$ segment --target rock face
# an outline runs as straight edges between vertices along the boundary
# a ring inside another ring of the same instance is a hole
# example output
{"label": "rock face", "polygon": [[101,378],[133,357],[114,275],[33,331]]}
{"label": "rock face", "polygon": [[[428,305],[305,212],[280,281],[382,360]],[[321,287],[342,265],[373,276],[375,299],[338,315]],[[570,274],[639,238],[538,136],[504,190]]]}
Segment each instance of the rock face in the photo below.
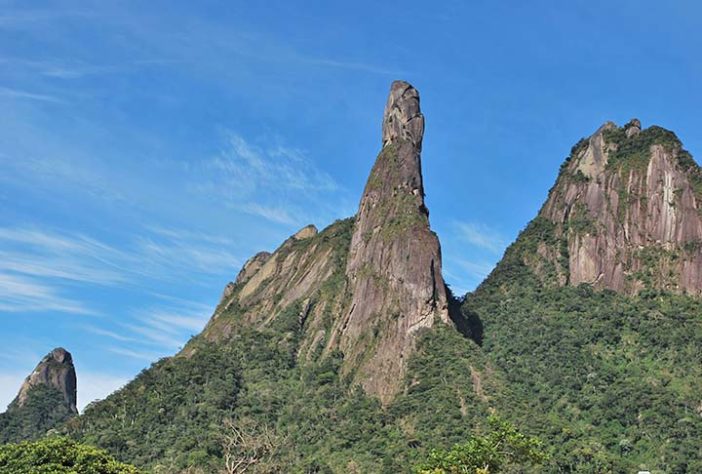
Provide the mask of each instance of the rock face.
{"label": "rock face", "polygon": [[[417,332],[422,328],[429,328],[438,322],[450,323],[447,292],[441,273],[441,253],[438,238],[430,229],[427,209],[425,205],[420,155],[424,128],[424,118],[420,111],[418,91],[406,82],[397,81],[392,84],[382,123],[382,148],[369,177],[355,218],[338,221],[321,232],[313,226],[306,226],[289,238],[272,254],[262,252],[248,260],[234,282],[226,286],[220,306],[204,331],[204,337],[214,341],[229,338],[241,322],[258,327],[275,326],[282,319],[293,317],[301,334],[298,357],[305,361],[339,352],[344,354],[342,370],[370,394],[379,397],[383,403],[389,402],[403,385],[406,361],[414,350]],[[235,313],[235,319],[226,316]]]}
{"label": "rock face", "polygon": [[346,268],[346,274],[351,298],[346,314],[337,327],[334,340],[356,372],[356,378],[369,393],[379,396],[382,401],[389,401],[399,388],[407,359],[413,349],[416,330],[430,327],[438,321],[449,322],[447,295],[441,271],[441,252],[437,236],[430,230],[422,180],[420,154],[425,120],[420,112],[418,91],[406,82],[397,81],[392,84],[385,111],[382,130],[383,145],[364,190],[355,223]]}
{"label": "rock face", "polygon": [[28,400],[29,396],[33,389],[39,386],[45,386],[55,389],[62,394],[65,405],[71,413],[76,414],[78,413],[76,404],[77,400],[77,380],[71,354],[63,348],[56,348],[44,357],[33,371],[25,380],[19,391],[17,396],[10,406],[10,410],[22,408]]}
{"label": "rock face", "polygon": [[[282,314],[295,308],[305,314],[300,321],[305,331],[300,354],[307,359],[311,352],[321,352],[327,340],[330,327],[326,314],[341,312],[340,306],[345,296],[345,282],[342,276],[347,256],[351,220],[338,221],[319,233],[315,226],[306,226],[286,240],[274,253],[260,252],[246,262],[233,284],[229,283],[225,288],[221,302],[204,331],[203,335],[210,340],[222,340],[232,335],[239,323],[261,327],[273,324]],[[226,317],[233,311],[237,312],[236,320]]]}
{"label": "rock face", "polygon": [[642,130],[640,122],[634,119],[622,128],[607,122],[591,136],[574,147],[571,156],[563,166],[557,181],[539,215],[555,225],[554,234],[562,243],[556,246],[543,242],[539,245],[538,257],[528,262],[539,274],[544,275],[543,259],[552,263],[558,283],[574,285],[586,283],[628,294],[635,294],[646,288],[661,289],[678,293],[701,294],[702,288],[702,173],[673,133],[656,126]]}

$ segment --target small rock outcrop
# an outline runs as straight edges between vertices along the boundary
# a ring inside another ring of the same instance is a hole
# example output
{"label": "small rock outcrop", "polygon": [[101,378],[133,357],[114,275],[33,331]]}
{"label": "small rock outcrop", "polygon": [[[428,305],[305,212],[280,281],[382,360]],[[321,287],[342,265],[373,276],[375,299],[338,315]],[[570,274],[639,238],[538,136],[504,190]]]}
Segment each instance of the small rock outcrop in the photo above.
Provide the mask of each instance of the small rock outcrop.
{"label": "small rock outcrop", "polygon": [[347,312],[339,322],[333,341],[345,355],[345,363],[355,371],[356,378],[369,394],[377,395],[384,403],[392,399],[402,383],[406,361],[413,350],[417,331],[422,328],[429,328],[438,321],[449,322],[447,295],[441,271],[441,253],[438,238],[430,229],[427,209],[425,205],[420,155],[425,121],[419,108],[419,93],[407,82],[397,81],[392,84],[384,115],[382,130],[382,148],[365,187],[354,226],[346,268],[348,290],[351,296]]}
{"label": "small rock outcrop", "polygon": [[622,128],[608,121],[592,135],[575,146],[539,215],[555,225],[553,237],[562,244],[541,242],[537,255],[526,258],[532,267],[543,276],[548,261],[555,273],[559,284],[577,285],[583,283],[628,294],[635,294],[646,288],[698,295],[702,293],[702,171],[672,132],[655,126],[642,130],[640,121],[634,118]]}
{"label": "small rock outcrop", "polygon": [[225,290],[224,297],[227,297],[231,295],[231,289],[230,285],[245,283],[250,278],[264,265],[271,255],[269,252],[261,251],[246,261],[236,278],[234,284],[230,283]]}
{"label": "small rock outcrop", "polygon": [[25,405],[33,389],[39,386],[43,386],[55,389],[62,394],[65,405],[71,413],[77,414],[77,383],[76,374],[71,354],[63,348],[56,348],[46,355],[26,379],[22,385],[16,398],[10,405],[9,410],[21,408]]}

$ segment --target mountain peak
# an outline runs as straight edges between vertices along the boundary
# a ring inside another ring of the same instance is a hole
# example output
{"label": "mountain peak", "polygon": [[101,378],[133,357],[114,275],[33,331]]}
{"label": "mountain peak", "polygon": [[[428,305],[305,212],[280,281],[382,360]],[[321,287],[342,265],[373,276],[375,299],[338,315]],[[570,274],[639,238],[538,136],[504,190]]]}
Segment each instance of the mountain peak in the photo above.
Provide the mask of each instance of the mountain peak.
{"label": "mountain peak", "polygon": [[36,367],[25,380],[21,387],[17,396],[9,407],[21,408],[26,404],[32,391],[38,386],[42,386],[54,389],[61,393],[65,404],[71,413],[77,414],[77,388],[76,375],[71,354],[63,348],[59,347],[54,349],[45,356],[42,359]]}
{"label": "mountain peak", "polygon": [[421,163],[421,148],[425,120],[419,108],[419,94],[414,87],[404,81],[395,81],[391,86],[383,117],[382,130],[383,145],[371,171],[355,218],[338,221],[320,232],[313,226],[306,226],[289,238],[272,253],[259,253],[246,262],[235,281],[227,285],[218,308],[202,334],[210,341],[223,340],[235,334],[240,326],[295,328],[300,337],[295,353],[299,360],[313,360],[339,352],[343,353],[342,371],[383,403],[390,402],[402,387],[407,362],[413,352],[421,329],[431,327],[438,322],[451,324],[448,308],[448,293],[442,276],[441,253],[438,237],[429,228],[429,213],[425,205]]}
{"label": "mountain peak", "polygon": [[438,320],[449,324],[447,294],[441,272],[441,253],[438,238],[430,229],[427,209],[425,205],[420,154],[425,121],[419,107],[419,92],[407,82],[395,81],[391,87],[383,119],[383,146],[368,179],[357,213],[346,268],[351,297],[347,315],[337,329],[339,345],[367,392],[378,396],[384,402],[391,400],[401,384],[406,361],[414,348],[415,335],[419,329],[431,327]]}
{"label": "mountain peak", "polygon": [[632,295],[646,289],[696,294],[702,293],[702,172],[673,132],[657,126],[642,129],[639,119],[633,119],[621,128],[609,121],[588,138],[579,141],[562,167],[556,183],[539,214],[540,218],[552,225],[547,241],[540,242],[534,256],[525,256],[530,265],[543,279],[574,285],[586,283]]}
{"label": "mountain peak", "polygon": [[420,150],[424,131],[424,118],[420,111],[419,98],[419,93],[413,86],[404,81],[394,81],[391,86],[384,113],[382,129],[382,139],[383,147],[401,140],[407,140]]}

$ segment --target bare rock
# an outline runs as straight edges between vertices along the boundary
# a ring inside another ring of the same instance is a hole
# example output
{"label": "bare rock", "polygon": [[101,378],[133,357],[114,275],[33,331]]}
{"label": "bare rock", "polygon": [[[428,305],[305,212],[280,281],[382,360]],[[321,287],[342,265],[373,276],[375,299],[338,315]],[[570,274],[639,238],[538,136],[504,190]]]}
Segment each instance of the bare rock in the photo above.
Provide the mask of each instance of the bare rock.
{"label": "bare rock", "polygon": [[422,179],[420,153],[425,120],[419,109],[419,93],[406,82],[397,81],[392,84],[383,121],[383,147],[371,172],[361,200],[355,223],[346,268],[346,272],[351,298],[345,317],[339,321],[334,340],[345,355],[345,363],[368,393],[378,396],[385,403],[394,397],[402,382],[406,363],[415,346],[415,337],[419,329],[432,327],[437,321],[449,322],[447,297],[441,271],[441,252],[437,236],[430,230]]}
{"label": "bare rock", "polygon": [[77,414],[77,380],[71,354],[63,348],[56,348],[44,357],[33,371],[25,380],[21,387],[17,396],[10,406],[10,409],[23,407],[27,401],[32,389],[41,385],[47,386],[58,390],[63,396],[65,405],[72,413]]}
{"label": "bare rock", "polygon": [[294,234],[292,238],[296,240],[304,240],[315,236],[318,232],[316,226],[312,225],[307,225]]}
{"label": "bare rock", "polygon": [[419,95],[416,89],[406,82],[402,81],[393,81],[385,108],[382,129],[382,141],[383,147],[391,143],[401,141],[409,141],[417,150],[421,150],[422,141],[424,130],[424,118],[420,111],[419,102]]}
{"label": "bare rock", "polygon": [[[247,260],[238,274],[234,283],[237,284],[244,284],[264,265],[271,255],[269,252],[262,251]],[[228,291],[225,287],[225,293]]]}
{"label": "bare rock", "polygon": [[627,138],[631,138],[640,133],[641,131],[641,123],[638,119],[634,118],[627,123],[624,128],[625,132]]}
{"label": "bare rock", "polygon": [[[545,242],[539,252],[562,277],[558,283],[575,285],[586,283],[628,294],[635,294],[645,288],[656,288],[678,293],[702,294],[702,187],[702,172],[673,133],[658,127],[641,130],[639,121],[634,119],[622,128],[607,124],[578,146],[565,166],[539,215],[555,224],[554,234],[565,243],[550,250]],[[527,262],[537,274],[545,275],[544,262],[526,257]]]}

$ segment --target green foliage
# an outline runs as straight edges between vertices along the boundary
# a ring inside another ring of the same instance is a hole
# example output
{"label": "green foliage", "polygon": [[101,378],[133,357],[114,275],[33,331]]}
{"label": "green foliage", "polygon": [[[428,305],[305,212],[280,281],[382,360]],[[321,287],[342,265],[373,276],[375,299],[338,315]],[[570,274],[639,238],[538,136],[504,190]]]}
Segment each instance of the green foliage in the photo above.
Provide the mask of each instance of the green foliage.
{"label": "green foliage", "polygon": [[[625,128],[613,128],[605,131],[603,135],[607,143],[615,145],[615,149],[610,153],[607,166],[613,169],[620,169],[626,175],[630,169],[645,169],[650,159],[650,148],[654,145],[662,145],[667,151],[676,152],[681,150],[681,143],[673,132],[657,126],[652,126],[631,137],[627,138]],[[684,162],[689,155],[684,153],[680,157]],[[690,167],[690,162],[685,165]]]}
{"label": "green foliage", "polygon": [[548,456],[544,451],[541,443],[537,438],[527,436],[517,431],[516,427],[510,423],[501,420],[495,416],[491,416],[488,420],[492,430],[484,435],[473,435],[467,442],[454,445],[450,450],[432,450],[427,460],[416,467],[417,474],[488,474],[502,472],[510,466],[520,468],[533,464],[540,464],[547,460]]}
{"label": "green foliage", "polygon": [[106,452],[84,444],[80,444],[66,437],[50,437],[33,442],[25,442],[0,446],[0,473],[9,474],[139,474],[139,470],[132,466],[118,462]]}
{"label": "green foliage", "polygon": [[0,414],[0,444],[25,440],[35,439],[44,435],[49,430],[58,426],[75,415],[67,407],[61,392],[55,388],[44,385],[36,385],[29,390],[27,399],[22,407],[14,403],[9,406],[7,412]]}
{"label": "green foliage", "polygon": [[[211,473],[222,467],[223,439],[230,423],[234,426],[256,426],[254,433],[270,433],[275,442],[269,459],[252,467],[252,472],[372,472],[392,474],[403,471],[428,454],[430,447],[462,441],[488,416],[487,402],[473,390],[472,378],[489,371],[481,362],[479,347],[451,328],[442,326],[421,336],[416,355],[410,359],[410,388],[388,407],[382,407],[377,399],[366,396],[360,388],[352,386],[341,370],[343,354],[334,351],[315,361],[301,362],[296,356],[304,326],[298,317],[300,304],[293,304],[267,328],[238,327],[235,335],[226,343],[214,344],[196,338],[189,347],[193,350],[191,357],[180,356],[157,363],[125,388],[103,401],[88,408],[83,416],[70,425],[74,436],[107,449],[119,458],[150,469],[157,473],[175,473],[194,466]],[[492,390],[492,381],[485,375],[483,383],[486,392]]]}
{"label": "green foliage", "polygon": [[504,387],[494,401],[494,406],[508,419],[519,420],[520,426],[542,439],[551,448],[552,460],[545,468],[548,472],[627,472],[646,469],[672,473],[702,472],[702,452],[699,442],[702,432],[702,419],[699,415],[699,394],[702,390],[702,300],[650,291],[635,297],[627,297],[608,291],[595,291],[587,285],[576,287],[544,287],[523,267],[504,261],[475,293],[466,298],[464,309],[480,316],[484,326],[483,352],[505,377]]}
{"label": "green foliage", "polygon": [[567,168],[568,164],[584,150],[588,146],[589,142],[589,138],[581,138],[571,149],[570,155],[565,159],[560,168],[560,172],[563,172]]}
{"label": "green foliage", "polygon": [[[201,343],[191,357],[181,356],[161,360],[143,372],[132,382],[103,401],[87,407],[83,415],[69,424],[69,432],[87,442],[107,449],[118,457],[141,466],[153,466],[167,458],[167,467],[188,465],[195,461],[208,460],[221,454],[221,446],[214,427],[232,415],[232,408],[241,391],[240,369],[243,352]],[[254,357],[265,358],[269,354],[260,350]]]}

